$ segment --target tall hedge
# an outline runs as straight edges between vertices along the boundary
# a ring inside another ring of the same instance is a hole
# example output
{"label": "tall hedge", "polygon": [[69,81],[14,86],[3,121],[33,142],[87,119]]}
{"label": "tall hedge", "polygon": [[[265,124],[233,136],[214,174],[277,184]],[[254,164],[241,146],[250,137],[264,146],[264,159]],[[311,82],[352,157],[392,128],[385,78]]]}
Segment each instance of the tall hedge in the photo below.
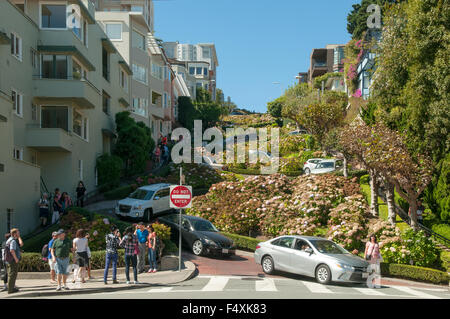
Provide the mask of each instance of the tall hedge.
{"label": "tall hedge", "polygon": [[100,186],[101,184],[102,191],[110,190],[118,186],[120,182],[121,173],[123,166],[123,161],[119,156],[107,154],[104,154],[97,158],[97,162],[96,164],[98,175],[98,182]]}

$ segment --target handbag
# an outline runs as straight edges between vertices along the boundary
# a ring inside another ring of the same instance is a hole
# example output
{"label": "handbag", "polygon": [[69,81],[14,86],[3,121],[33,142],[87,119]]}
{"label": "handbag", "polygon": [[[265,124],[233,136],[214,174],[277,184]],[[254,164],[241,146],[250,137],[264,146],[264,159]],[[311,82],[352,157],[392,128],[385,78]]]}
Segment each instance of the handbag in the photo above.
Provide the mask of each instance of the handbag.
{"label": "handbag", "polygon": [[134,253],[135,255],[139,255],[140,251],[138,243],[136,243],[134,249]]}

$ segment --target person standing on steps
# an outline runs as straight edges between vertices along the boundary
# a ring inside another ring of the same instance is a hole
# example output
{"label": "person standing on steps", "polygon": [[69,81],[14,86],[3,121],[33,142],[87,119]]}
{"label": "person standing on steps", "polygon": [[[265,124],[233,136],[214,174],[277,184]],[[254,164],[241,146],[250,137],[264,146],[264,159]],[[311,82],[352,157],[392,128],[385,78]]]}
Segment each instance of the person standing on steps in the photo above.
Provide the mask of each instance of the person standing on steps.
{"label": "person standing on steps", "polygon": [[136,229],[134,233],[137,237],[139,244],[139,253],[137,257],[138,273],[140,273],[144,272],[145,264],[145,259],[147,244],[147,240],[149,233],[147,229],[145,227],[143,222],[140,222],[136,227]]}
{"label": "person standing on steps", "polygon": [[47,225],[47,221],[49,217],[49,205],[48,194],[46,193],[44,193],[42,197],[39,201],[38,203],[40,214],[39,216],[41,221],[41,226],[44,227]]}
{"label": "person standing on steps", "polygon": [[59,221],[60,215],[62,212],[61,196],[59,188],[56,188],[55,191],[53,199],[53,209],[52,220],[52,224],[54,224]]}
{"label": "person standing on steps", "polygon": [[77,206],[82,207],[83,207],[84,203],[84,198],[83,198],[86,192],[86,189],[84,184],[83,181],[79,181],[78,186],[76,189],[77,199]]}

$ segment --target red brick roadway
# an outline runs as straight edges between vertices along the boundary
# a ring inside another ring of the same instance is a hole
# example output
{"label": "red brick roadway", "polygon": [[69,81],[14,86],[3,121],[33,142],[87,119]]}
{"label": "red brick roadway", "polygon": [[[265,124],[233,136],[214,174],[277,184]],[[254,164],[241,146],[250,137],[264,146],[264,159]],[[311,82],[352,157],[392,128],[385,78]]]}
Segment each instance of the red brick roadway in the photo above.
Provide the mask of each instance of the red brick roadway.
{"label": "red brick roadway", "polygon": [[[288,278],[300,280],[315,280],[299,275],[283,273],[275,275],[266,275],[262,270],[261,265],[255,263],[254,258],[249,255],[252,253],[239,254],[239,251],[236,256],[226,257],[198,256],[186,251],[183,251],[183,258],[189,260],[194,263],[197,268],[199,275],[236,276],[253,276],[277,278]],[[417,282],[407,281],[389,278],[382,278],[380,284],[389,286],[394,285],[421,288],[430,288],[432,285]]]}

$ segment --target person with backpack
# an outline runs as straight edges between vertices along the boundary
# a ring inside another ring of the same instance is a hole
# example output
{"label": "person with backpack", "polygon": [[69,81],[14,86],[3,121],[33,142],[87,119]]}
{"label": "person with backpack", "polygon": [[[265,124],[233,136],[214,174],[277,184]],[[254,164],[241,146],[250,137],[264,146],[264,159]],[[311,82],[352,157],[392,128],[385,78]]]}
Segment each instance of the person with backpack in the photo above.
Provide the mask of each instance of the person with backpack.
{"label": "person with backpack", "polygon": [[44,246],[42,252],[43,258],[46,259],[49,265],[50,269],[51,282],[52,284],[56,284],[57,283],[56,278],[55,265],[57,264],[53,261],[53,257],[51,252],[51,248],[53,244],[53,243],[57,238],[57,233],[56,231],[52,233],[52,238],[49,242],[49,243]]}
{"label": "person with backpack", "polygon": [[5,240],[6,241],[2,242],[1,256],[2,265],[1,266],[2,278],[1,278],[4,282],[4,287],[2,291],[7,291],[8,289],[7,282],[8,284],[8,278],[7,265],[5,255],[6,242],[11,236],[11,234],[10,233],[6,233],[5,236]]}
{"label": "person with backpack", "polygon": [[5,252],[5,260],[8,264],[8,272],[9,276],[8,285],[8,295],[20,291],[15,286],[16,279],[18,274],[19,264],[21,257],[21,252],[19,248],[23,246],[23,242],[20,236],[20,232],[18,228],[14,228],[10,230],[11,237],[6,241]]}

